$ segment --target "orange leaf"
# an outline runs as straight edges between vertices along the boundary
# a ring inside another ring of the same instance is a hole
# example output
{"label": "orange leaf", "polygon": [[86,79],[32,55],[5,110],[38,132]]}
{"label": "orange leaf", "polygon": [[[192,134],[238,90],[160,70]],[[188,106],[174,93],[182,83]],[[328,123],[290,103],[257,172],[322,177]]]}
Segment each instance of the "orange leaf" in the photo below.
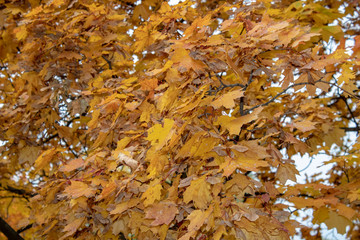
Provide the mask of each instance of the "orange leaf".
{"label": "orange leaf", "polygon": [[316,123],[317,122],[313,122],[306,120],[299,122],[295,122],[293,125],[298,129],[303,132],[311,131],[312,130],[316,129],[315,125]]}
{"label": "orange leaf", "polygon": [[122,202],[116,205],[115,209],[111,211],[110,210],[110,214],[121,214],[128,209],[129,209],[139,204],[140,200],[138,199],[131,199],[128,201]]}
{"label": "orange leaf", "polygon": [[85,220],[85,217],[81,217],[83,218],[74,219],[76,220],[70,222],[69,224],[64,227],[62,231],[67,233],[60,238],[59,239],[61,240],[66,238],[74,234],[79,228]]}
{"label": "orange leaf", "polygon": [[90,187],[85,183],[78,181],[71,181],[71,185],[65,188],[64,193],[66,193],[69,197],[73,198],[77,198],[83,196],[87,197],[91,197],[95,195],[96,190],[95,189]]}
{"label": "orange leaf", "polygon": [[234,100],[243,96],[243,92],[239,90],[234,90],[236,91],[229,92],[221,96],[213,102],[211,104],[216,110],[222,106],[223,106],[228,109],[234,108],[235,107],[235,103]]}
{"label": "orange leaf", "polygon": [[148,208],[147,208],[145,217],[151,219],[155,219],[151,224],[152,226],[156,226],[164,224],[169,225],[170,223],[178,212],[178,210],[175,204],[170,202],[165,202],[161,203],[155,204],[154,205]]}
{"label": "orange leaf", "polygon": [[80,168],[84,166],[84,160],[81,158],[76,158],[78,159],[74,159],[69,162],[65,165],[63,165],[60,169],[60,171],[67,172],[73,171],[74,170],[78,168]]}

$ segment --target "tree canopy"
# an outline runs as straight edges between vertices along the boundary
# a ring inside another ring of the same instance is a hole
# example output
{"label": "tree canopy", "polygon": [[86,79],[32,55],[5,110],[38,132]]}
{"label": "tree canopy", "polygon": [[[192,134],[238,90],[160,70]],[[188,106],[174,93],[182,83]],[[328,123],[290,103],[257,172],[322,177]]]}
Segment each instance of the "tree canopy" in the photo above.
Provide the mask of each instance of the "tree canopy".
{"label": "tree canopy", "polygon": [[[0,229],[7,237],[15,239],[196,239],[288,239],[296,235],[306,239],[321,239],[322,228],[333,229],[351,239],[359,239],[360,173],[360,144],[349,140],[346,133],[359,131],[360,70],[359,1],[317,0],[296,1],[280,0],[231,1],[188,0],[173,4],[158,0],[91,1],[87,0],[2,0],[0,4],[0,208]],[[298,154],[315,158],[320,154],[329,155],[330,172],[306,177],[304,184],[296,182],[299,171],[291,157]],[[302,212],[306,212],[309,224],[305,225]]]}

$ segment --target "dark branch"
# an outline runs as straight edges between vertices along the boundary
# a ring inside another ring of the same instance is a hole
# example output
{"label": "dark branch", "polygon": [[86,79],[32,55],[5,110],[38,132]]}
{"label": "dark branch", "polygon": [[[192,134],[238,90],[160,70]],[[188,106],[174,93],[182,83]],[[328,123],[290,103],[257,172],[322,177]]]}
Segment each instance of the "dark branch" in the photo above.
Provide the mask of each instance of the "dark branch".
{"label": "dark branch", "polygon": [[342,127],[340,128],[345,130],[345,132],[359,132],[360,130],[360,128],[358,127]]}
{"label": "dark branch", "polygon": [[71,153],[77,158],[80,156],[74,151],[75,150],[71,148],[71,147],[64,138],[60,139],[63,140],[66,146]]}
{"label": "dark branch", "polygon": [[[359,129],[360,127],[357,122],[356,120],[356,116],[355,118],[354,114],[349,105],[346,98],[343,96],[341,96],[341,98],[345,103],[347,107],[349,112],[350,112],[351,117],[356,126],[357,129]],[[360,132],[356,133],[359,134],[359,133]]]}
{"label": "dark branch", "polygon": [[38,194],[35,193],[27,192],[26,190],[22,189],[15,188],[11,186],[2,186],[1,182],[0,184],[0,187],[7,191],[23,196],[24,198],[28,200],[28,197],[32,197]]}
{"label": "dark branch", "polygon": [[[326,82],[326,81],[319,80],[316,82],[321,82],[337,88],[343,91],[353,97],[359,100],[360,100],[360,97],[357,96],[353,94],[339,86],[333,83]],[[337,81],[334,76],[333,78]]]}
{"label": "dark branch", "polygon": [[50,140],[59,136],[57,132],[56,134],[54,134],[49,137],[42,142],[45,143],[46,143],[50,141]]}
{"label": "dark branch", "polygon": [[[257,108],[264,106],[266,106],[275,101],[276,99],[277,98],[283,94],[290,89],[296,86],[304,85],[308,85],[309,84],[314,85],[311,83],[307,82],[303,82],[301,83],[296,83],[289,86],[284,90],[283,91],[279,93],[267,102],[266,102],[262,104],[257,105],[245,111],[245,115],[249,113],[251,111]],[[315,82],[315,83],[320,81],[321,80]]]}
{"label": "dark branch", "polygon": [[28,225],[18,230],[17,231],[18,235],[19,234],[29,229],[34,225],[32,224],[28,224]]}
{"label": "dark branch", "polygon": [[106,61],[109,66],[109,69],[112,70],[112,64],[110,60],[108,59],[103,55],[102,54],[102,58]]}
{"label": "dark branch", "polygon": [[0,231],[10,240],[23,240],[23,238],[4,220],[0,217]]}

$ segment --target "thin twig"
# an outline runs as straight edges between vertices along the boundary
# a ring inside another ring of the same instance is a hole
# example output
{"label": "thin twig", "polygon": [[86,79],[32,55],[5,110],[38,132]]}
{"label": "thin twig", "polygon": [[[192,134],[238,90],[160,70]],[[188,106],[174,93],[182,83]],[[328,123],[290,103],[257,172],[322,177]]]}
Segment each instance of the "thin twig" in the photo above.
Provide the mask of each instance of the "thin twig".
{"label": "thin twig", "polygon": [[245,115],[244,112],[244,97],[240,97],[240,110],[239,108],[240,114],[241,116]]}
{"label": "thin twig", "polygon": [[61,138],[62,142],[63,140],[65,144],[69,151],[77,158],[80,156],[71,148],[71,147],[64,138]]}
{"label": "thin twig", "polygon": [[248,81],[243,90],[245,91],[249,85],[250,85],[253,80],[253,76],[254,70],[255,69],[251,70],[250,75]]}
{"label": "thin twig", "polygon": [[109,66],[109,69],[112,70],[112,64],[110,60],[108,59],[103,55],[102,54],[102,58],[106,61]]}
{"label": "thin twig", "polygon": [[28,197],[32,197],[38,194],[34,193],[28,192],[26,190],[15,188],[11,186],[7,185],[6,186],[2,186],[1,182],[0,185],[0,187],[4,189],[6,191],[8,191],[22,196],[26,199],[28,200]]}
{"label": "thin twig", "polygon": [[26,226],[18,230],[17,231],[18,235],[19,234],[23,232],[28,229],[29,229],[33,226],[32,222],[31,224],[29,224]]}
{"label": "thin twig", "polygon": [[[249,113],[251,111],[255,109],[260,107],[269,105],[271,103],[277,99],[275,98],[277,98],[283,94],[290,89],[296,86],[304,85],[308,85],[309,84],[313,85],[312,83],[306,82],[302,82],[300,83],[296,83],[289,86],[284,90],[283,91],[279,93],[267,102],[262,104],[257,105],[245,111],[245,115]],[[320,81],[317,81],[314,83],[318,82]]]}
{"label": "thin twig", "polygon": [[358,127],[342,127],[339,129],[344,129],[346,133],[347,132],[351,132],[358,131],[356,132],[360,131],[360,128]]}
{"label": "thin twig", "polygon": [[311,164],[313,160],[314,157],[312,156],[310,159],[310,160],[307,166],[301,170],[298,171],[300,172],[305,171]]}
{"label": "thin twig", "polygon": [[[331,86],[333,86],[343,91],[353,97],[359,100],[360,100],[360,97],[353,94],[339,86],[333,83],[325,82],[327,81],[318,80],[317,82],[325,83]],[[334,77],[332,78],[336,80]]]}
{"label": "thin twig", "polygon": [[9,209],[14,199],[15,198],[11,198],[11,199],[6,209],[6,218],[8,218],[9,214]]}
{"label": "thin twig", "polygon": [[[357,122],[353,112],[352,111],[348,103],[346,98],[343,96],[341,96],[341,98],[345,103],[350,113],[351,117],[352,118],[354,123],[355,123],[357,129],[359,129],[360,127]],[[357,132],[357,136],[359,133],[360,132]]]}

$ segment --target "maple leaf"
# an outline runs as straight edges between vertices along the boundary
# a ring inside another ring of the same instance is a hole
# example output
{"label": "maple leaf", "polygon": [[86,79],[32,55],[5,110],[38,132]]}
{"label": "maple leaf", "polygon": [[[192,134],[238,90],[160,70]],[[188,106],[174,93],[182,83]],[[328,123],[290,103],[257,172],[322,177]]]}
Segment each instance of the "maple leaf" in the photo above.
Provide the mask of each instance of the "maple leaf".
{"label": "maple leaf", "polygon": [[164,123],[163,127],[162,124],[156,124],[148,130],[148,135],[147,139],[151,141],[152,145],[155,145],[157,149],[158,149],[164,146],[169,138],[171,137],[173,133],[172,129],[174,125],[175,121],[171,119],[164,119]]}
{"label": "maple leaf", "polygon": [[310,131],[316,129],[315,124],[316,126],[316,122],[311,122],[313,121],[304,120],[306,121],[297,122],[296,121],[293,125],[301,131],[304,132]]}
{"label": "maple leaf", "polygon": [[337,232],[341,234],[345,234],[347,226],[351,226],[350,227],[353,225],[351,221],[348,219],[340,215],[333,211],[329,211],[328,213],[328,217],[324,222],[328,228],[329,229],[336,228]]}
{"label": "maple leaf", "polygon": [[144,206],[148,206],[152,204],[156,201],[161,199],[161,192],[163,188],[162,187],[161,183],[157,180],[156,180],[152,182],[150,186],[143,194],[141,198],[144,202]]}
{"label": "maple leaf", "polygon": [[276,174],[277,178],[279,179],[282,184],[284,184],[289,180],[296,182],[296,174],[299,174],[298,170],[293,165],[289,164],[280,164],[280,165]]}
{"label": "maple leaf", "polygon": [[139,199],[130,199],[129,201],[125,201],[120,203],[116,205],[115,209],[111,210],[110,213],[111,214],[121,214],[128,209],[129,209],[139,204]]}
{"label": "maple leaf", "polygon": [[164,224],[169,225],[170,223],[178,212],[178,209],[174,203],[169,202],[169,203],[164,202],[162,203],[155,204],[148,208],[146,212],[146,216],[144,217],[151,219],[155,219],[151,224],[152,226],[156,226]]}
{"label": "maple leaf", "polygon": [[68,196],[72,198],[78,198],[82,196],[89,197],[91,197],[95,195],[96,190],[87,184],[80,181],[71,181],[71,184],[65,188],[64,193]]}
{"label": "maple leaf", "polygon": [[190,69],[192,69],[196,72],[203,72],[201,71],[205,68],[205,64],[198,60],[194,60],[189,54],[189,53],[190,52],[183,48],[176,48],[171,58],[171,60],[174,64],[178,64],[179,67],[178,68],[180,72],[184,72]]}
{"label": "maple leaf", "polygon": [[[170,6],[166,1],[149,0],[139,1],[101,1],[87,3],[75,1],[31,1],[24,4],[20,1],[8,1],[0,8],[0,73],[0,206],[7,206],[6,216],[0,218],[18,229],[33,224],[17,238],[56,239],[91,238],[95,233],[99,239],[129,238],[134,239],[256,239],[321,238],[326,229],[336,228],[345,238],[358,239],[358,220],[360,146],[349,132],[358,132],[359,100],[358,80],[360,39],[357,27],[359,11],[356,1],[345,0],[341,6],[335,0],[301,1],[236,1],[180,1]],[[332,159],[322,162],[330,168],[325,174],[313,166],[313,161],[305,171],[306,185],[296,182],[299,172],[293,159],[296,154],[315,157],[320,153]],[[313,220],[305,223],[297,215]],[[295,231],[300,225],[307,225],[300,231]],[[288,212],[288,202],[295,211]]]}
{"label": "maple leaf", "polygon": [[211,206],[205,211],[199,210],[195,210],[191,212],[191,213],[187,218],[190,222],[189,226],[188,227],[188,232],[179,239],[180,240],[187,240],[191,238],[196,232],[205,222],[213,211],[213,207]]}
{"label": "maple leaf", "polygon": [[38,147],[30,147],[28,146],[22,149],[21,150],[19,156],[19,163],[21,164],[27,162],[29,162],[29,164],[33,164],[36,160],[39,155],[40,148]]}
{"label": "maple leaf", "polygon": [[80,218],[76,219],[67,225],[63,228],[63,232],[68,232],[60,238],[58,239],[64,239],[68,237],[73,235],[79,228],[85,220],[85,217]]}
{"label": "maple leaf", "polygon": [[82,158],[76,158],[78,159],[74,159],[70,161],[65,165],[63,165],[60,169],[60,171],[66,172],[70,172],[78,168],[79,168],[83,167],[85,162],[84,161]]}
{"label": "maple leaf", "polygon": [[260,107],[256,109],[250,114],[248,114],[244,116],[237,118],[226,116],[220,116],[218,119],[217,124],[218,124],[225,127],[229,132],[231,134],[238,134],[240,131],[241,127],[245,124],[258,118],[258,114],[261,112],[262,108],[263,107]]}
{"label": "maple leaf", "polygon": [[243,92],[241,91],[231,91],[233,92],[229,92],[221,96],[213,102],[210,104],[216,109],[220,108],[219,107],[223,106],[226,108],[230,109],[235,107],[235,103],[234,100],[243,96]]}
{"label": "maple leaf", "polygon": [[35,165],[38,169],[42,169],[49,164],[58,151],[56,148],[52,148],[45,151],[35,160]]}
{"label": "maple leaf", "polygon": [[208,203],[212,200],[211,194],[210,191],[210,187],[207,183],[205,179],[205,176],[202,177],[192,181],[191,182],[190,186],[185,190],[184,195],[184,201],[187,203],[191,201],[193,201],[195,206],[198,208],[203,209],[207,208]]}

